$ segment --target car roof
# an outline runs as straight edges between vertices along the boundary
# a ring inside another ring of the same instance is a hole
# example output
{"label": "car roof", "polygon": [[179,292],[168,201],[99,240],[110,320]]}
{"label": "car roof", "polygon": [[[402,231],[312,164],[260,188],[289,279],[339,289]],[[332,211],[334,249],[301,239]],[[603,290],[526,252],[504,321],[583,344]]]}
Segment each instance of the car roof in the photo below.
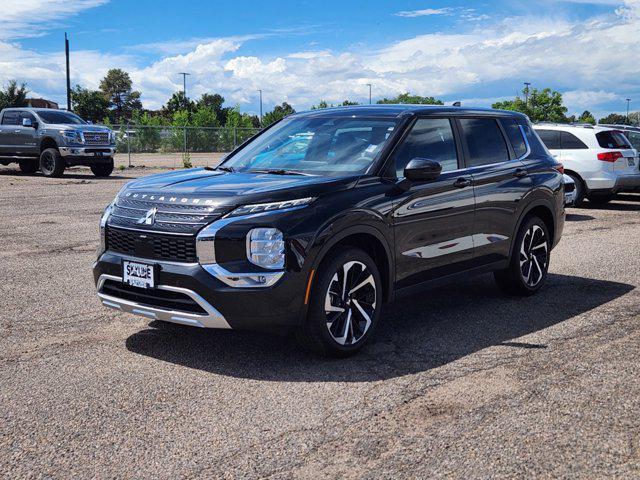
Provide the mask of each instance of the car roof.
{"label": "car roof", "polygon": [[292,117],[378,117],[397,118],[409,115],[435,115],[439,114],[508,116],[526,119],[526,116],[518,112],[481,108],[475,108],[448,106],[430,105],[403,104],[381,104],[377,105],[361,105],[355,106],[333,107],[326,108],[301,112],[292,115]]}
{"label": "car roof", "polygon": [[640,127],[638,126],[627,125],[607,124],[602,124],[603,127],[605,127],[618,130],[640,131]]}
{"label": "car roof", "polygon": [[548,129],[555,130],[592,131],[596,132],[605,131],[619,130],[619,128],[613,128],[612,126],[584,124],[571,124],[553,123],[549,123],[541,122],[533,125],[534,129]]}
{"label": "car roof", "polygon": [[57,112],[74,113],[63,109],[40,108],[26,107],[9,107],[4,109],[4,111],[30,111],[38,113],[41,112],[48,112],[52,111]]}

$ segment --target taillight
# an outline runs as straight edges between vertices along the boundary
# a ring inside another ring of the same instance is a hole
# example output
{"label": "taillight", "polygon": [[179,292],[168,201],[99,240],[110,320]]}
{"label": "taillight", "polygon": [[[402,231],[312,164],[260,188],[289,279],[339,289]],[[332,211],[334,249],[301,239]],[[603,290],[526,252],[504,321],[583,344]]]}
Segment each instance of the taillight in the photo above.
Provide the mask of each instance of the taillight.
{"label": "taillight", "polygon": [[623,157],[623,156],[622,152],[618,151],[612,151],[614,152],[609,152],[599,153],[597,156],[599,161],[609,162],[613,163],[614,162],[618,159]]}
{"label": "taillight", "polygon": [[553,167],[556,170],[562,174],[564,174],[564,168],[563,164],[559,163]]}

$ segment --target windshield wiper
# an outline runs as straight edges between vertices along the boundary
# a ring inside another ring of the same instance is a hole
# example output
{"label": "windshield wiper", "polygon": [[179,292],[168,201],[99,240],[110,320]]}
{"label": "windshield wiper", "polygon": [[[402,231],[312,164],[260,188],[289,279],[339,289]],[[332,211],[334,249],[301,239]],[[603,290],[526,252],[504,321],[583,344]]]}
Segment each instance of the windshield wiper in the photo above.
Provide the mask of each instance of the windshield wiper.
{"label": "windshield wiper", "polygon": [[212,170],[210,171],[219,170],[229,172],[235,172],[235,170],[233,167],[229,166],[221,166],[213,167],[207,166],[206,165],[205,170]]}
{"label": "windshield wiper", "polygon": [[309,173],[291,170],[281,169],[257,169],[255,170],[249,170],[250,173],[261,173],[277,175],[290,175],[311,176],[315,176]]}

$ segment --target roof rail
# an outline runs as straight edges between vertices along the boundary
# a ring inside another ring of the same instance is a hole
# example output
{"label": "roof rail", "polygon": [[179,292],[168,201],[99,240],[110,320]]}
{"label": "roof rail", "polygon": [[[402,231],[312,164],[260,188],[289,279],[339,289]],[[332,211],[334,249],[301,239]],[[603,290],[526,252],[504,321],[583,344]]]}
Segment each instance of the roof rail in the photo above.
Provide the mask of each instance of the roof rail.
{"label": "roof rail", "polygon": [[584,128],[593,129],[594,125],[587,123],[576,123],[578,122],[570,123],[548,122],[538,122],[533,125],[547,125],[551,126],[570,127],[580,127]]}

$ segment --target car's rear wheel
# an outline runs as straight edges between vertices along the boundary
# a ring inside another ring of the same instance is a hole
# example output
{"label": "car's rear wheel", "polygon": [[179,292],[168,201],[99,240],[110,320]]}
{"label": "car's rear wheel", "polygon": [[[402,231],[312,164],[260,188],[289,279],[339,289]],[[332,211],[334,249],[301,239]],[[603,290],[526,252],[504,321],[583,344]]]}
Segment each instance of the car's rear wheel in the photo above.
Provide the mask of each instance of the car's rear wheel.
{"label": "car's rear wheel", "polygon": [[494,273],[495,280],[499,287],[506,293],[514,295],[527,296],[532,295],[540,289],[547,276],[550,258],[551,240],[545,223],[539,218],[535,216],[531,216],[524,221],[518,232],[508,268]]}
{"label": "car's rear wheel", "polygon": [[66,165],[64,160],[57,149],[53,148],[47,148],[40,154],[40,169],[45,177],[60,177],[63,173]]}
{"label": "car's rear wheel", "polygon": [[379,320],[382,301],[382,286],[380,274],[374,261],[362,250],[351,248],[329,258],[322,263],[312,289],[307,317],[298,333],[298,338],[306,348],[323,355],[343,357],[353,354],[362,348],[370,339]]}
{"label": "car's rear wheel", "polygon": [[36,159],[25,159],[19,161],[19,166],[22,173],[27,174],[34,174],[38,169],[38,160]]}
{"label": "car's rear wheel", "polygon": [[97,177],[108,177],[113,172],[114,166],[114,161],[112,157],[107,161],[109,162],[96,164],[90,166],[92,173]]}
{"label": "car's rear wheel", "polygon": [[573,207],[582,207],[584,204],[586,190],[585,185],[582,180],[579,176],[571,172],[564,172],[574,181],[575,187],[575,199],[573,203]]}

